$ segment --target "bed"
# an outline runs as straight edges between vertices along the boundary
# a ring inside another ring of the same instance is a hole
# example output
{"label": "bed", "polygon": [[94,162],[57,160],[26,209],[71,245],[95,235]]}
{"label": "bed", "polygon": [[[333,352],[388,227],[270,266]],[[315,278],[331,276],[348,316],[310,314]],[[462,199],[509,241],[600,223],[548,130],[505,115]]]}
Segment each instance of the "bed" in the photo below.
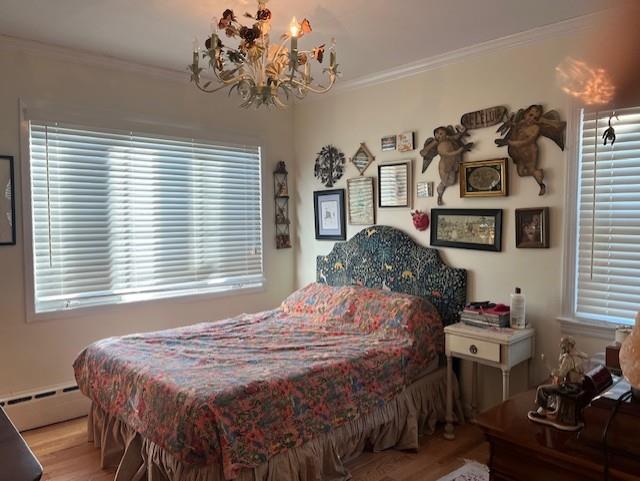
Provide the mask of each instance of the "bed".
{"label": "bed", "polygon": [[445,266],[436,250],[418,246],[409,236],[389,226],[374,226],[335,246],[327,256],[317,257],[317,281],[293,293],[275,310],[175,329],[106,339],[88,346],[75,360],[74,369],[80,390],[93,401],[89,418],[89,437],[101,451],[102,467],[117,466],[116,481],[241,481],[346,480],[351,478],[344,464],[365,450],[417,449],[419,435],[433,432],[436,423],[445,419],[445,378],[441,363],[443,347],[443,326],[455,321],[465,301],[466,271]]}

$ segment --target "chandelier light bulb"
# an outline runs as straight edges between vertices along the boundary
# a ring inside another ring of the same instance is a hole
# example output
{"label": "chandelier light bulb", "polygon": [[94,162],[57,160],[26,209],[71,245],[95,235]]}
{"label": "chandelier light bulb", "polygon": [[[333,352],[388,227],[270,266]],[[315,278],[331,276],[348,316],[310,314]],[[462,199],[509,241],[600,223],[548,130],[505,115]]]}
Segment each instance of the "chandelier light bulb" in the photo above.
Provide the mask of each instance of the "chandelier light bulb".
{"label": "chandelier light bulb", "polygon": [[292,37],[298,37],[300,32],[300,25],[297,20],[295,16],[294,16],[291,21],[289,28],[290,28],[290,33]]}
{"label": "chandelier light bulb", "polygon": [[197,53],[199,50],[200,45],[198,37],[197,36],[193,38],[192,47],[193,47],[192,49],[194,53]]}
{"label": "chandelier light bulb", "polygon": [[218,25],[218,20],[216,16],[214,16],[211,18],[210,27],[210,31],[212,34],[216,32]]}

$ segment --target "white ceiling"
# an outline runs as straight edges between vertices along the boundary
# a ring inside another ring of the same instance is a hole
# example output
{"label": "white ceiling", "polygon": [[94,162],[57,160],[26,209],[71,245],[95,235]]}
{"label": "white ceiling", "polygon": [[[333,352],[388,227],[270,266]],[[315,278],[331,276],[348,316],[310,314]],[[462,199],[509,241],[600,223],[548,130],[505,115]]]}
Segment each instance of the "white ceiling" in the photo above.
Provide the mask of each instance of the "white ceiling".
{"label": "white ceiling", "polygon": [[[278,34],[285,29],[292,15],[310,18],[314,33],[302,41],[302,47],[328,42],[332,36],[337,38],[338,57],[345,79],[354,79],[457,49],[608,8],[625,0],[324,0],[270,0],[269,6],[274,16],[274,31]],[[207,35],[211,16],[220,16],[224,8],[231,8],[239,14],[255,10],[256,2],[249,0],[0,0],[0,34],[8,35],[110,56],[142,64],[184,71],[189,62],[193,36],[198,35],[202,40]]]}

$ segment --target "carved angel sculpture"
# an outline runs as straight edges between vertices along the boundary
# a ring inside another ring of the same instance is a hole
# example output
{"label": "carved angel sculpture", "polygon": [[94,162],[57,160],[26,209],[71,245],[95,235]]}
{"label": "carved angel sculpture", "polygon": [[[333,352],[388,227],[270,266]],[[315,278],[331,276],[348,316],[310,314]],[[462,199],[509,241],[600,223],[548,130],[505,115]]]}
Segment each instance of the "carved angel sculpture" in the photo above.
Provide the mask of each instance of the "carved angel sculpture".
{"label": "carved angel sculpture", "polygon": [[456,184],[458,180],[459,167],[463,159],[463,154],[472,148],[473,143],[465,143],[463,139],[468,135],[467,130],[461,127],[453,127],[450,125],[446,127],[440,126],[434,130],[434,137],[426,140],[423,149],[419,152],[423,158],[422,172],[425,172],[436,155],[440,156],[439,168],[440,182],[437,188],[438,196],[438,206],[443,204],[442,196],[447,187]]}
{"label": "carved angel sculpture", "polygon": [[544,183],[544,171],[538,166],[539,160],[539,149],[536,141],[541,135],[554,141],[564,152],[566,123],[560,119],[558,112],[554,110],[544,113],[542,105],[532,105],[525,109],[521,109],[515,114],[511,114],[510,118],[496,131],[505,137],[494,141],[499,147],[508,146],[508,152],[516,167],[520,177],[533,176],[540,187],[539,195],[545,195],[546,187]]}

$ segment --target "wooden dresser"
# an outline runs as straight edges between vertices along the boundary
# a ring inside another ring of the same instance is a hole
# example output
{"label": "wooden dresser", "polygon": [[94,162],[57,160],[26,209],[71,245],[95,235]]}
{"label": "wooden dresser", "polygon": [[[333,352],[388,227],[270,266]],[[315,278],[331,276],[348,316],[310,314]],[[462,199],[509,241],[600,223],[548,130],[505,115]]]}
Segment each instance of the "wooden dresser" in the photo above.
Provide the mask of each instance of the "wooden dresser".
{"label": "wooden dresser", "polygon": [[[475,422],[484,432],[490,444],[490,459],[491,481],[602,481],[604,477],[604,458],[602,450],[578,437],[578,433],[564,432],[528,421],[527,412],[534,408],[535,389],[518,395],[479,415]],[[640,459],[614,454],[609,455],[609,481],[640,481]],[[635,431],[640,433],[640,424]]]}

